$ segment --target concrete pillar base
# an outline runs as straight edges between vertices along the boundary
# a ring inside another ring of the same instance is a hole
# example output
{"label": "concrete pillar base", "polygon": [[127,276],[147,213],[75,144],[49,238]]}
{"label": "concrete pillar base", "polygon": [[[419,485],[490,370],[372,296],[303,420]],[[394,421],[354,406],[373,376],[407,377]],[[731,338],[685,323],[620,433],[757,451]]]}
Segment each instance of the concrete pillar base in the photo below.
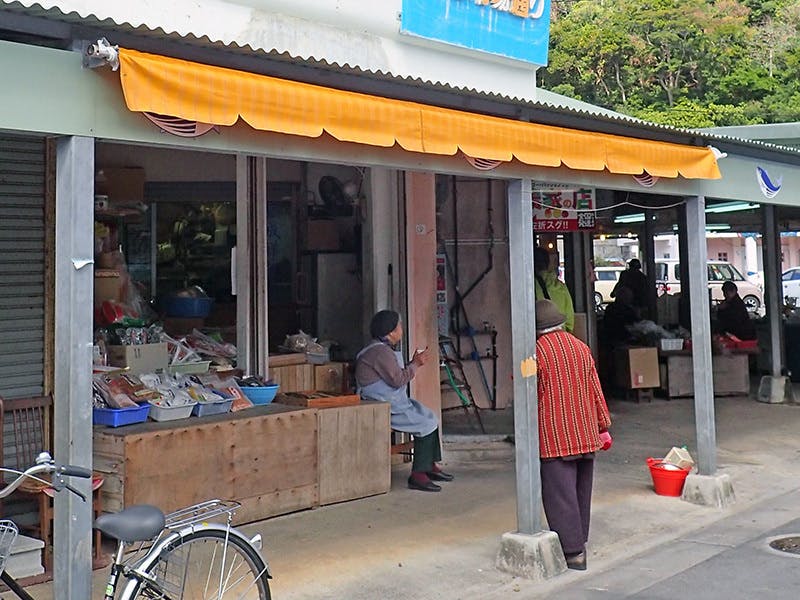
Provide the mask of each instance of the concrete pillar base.
{"label": "concrete pillar base", "polygon": [[791,382],[789,378],[785,376],[763,376],[760,382],[757,398],[758,401],[766,403],[793,403],[794,401]]}
{"label": "concrete pillar base", "polygon": [[496,567],[500,570],[521,577],[536,581],[543,581],[549,579],[566,571],[567,567],[557,533],[550,531],[542,531],[532,535],[510,532],[503,534],[496,561]]}
{"label": "concrete pillar base", "polygon": [[697,474],[689,474],[686,479],[681,499],[694,504],[723,508],[735,503],[735,495],[729,475],[721,474],[710,476],[705,476]]}

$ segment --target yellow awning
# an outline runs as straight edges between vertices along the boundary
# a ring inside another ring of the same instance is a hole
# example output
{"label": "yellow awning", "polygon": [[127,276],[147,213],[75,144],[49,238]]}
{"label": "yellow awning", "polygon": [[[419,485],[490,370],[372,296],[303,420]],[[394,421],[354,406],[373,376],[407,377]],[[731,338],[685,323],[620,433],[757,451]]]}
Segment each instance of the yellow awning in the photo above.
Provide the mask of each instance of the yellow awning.
{"label": "yellow awning", "polygon": [[721,177],[714,155],[708,148],[637,139],[530,123],[345,91],[196,63],[120,48],[121,78],[126,104],[131,111],[151,112],[209,124],[231,126],[240,118],[254,129],[308,137],[319,137],[325,131],[337,140],[382,147],[398,145],[407,151],[443,155],[455,155],[459,150],[470,157],[506,161],[516,159],[526,164],[549,167],[567,166],[572,169],[636,175],[646,172],[653,176],[716,179]]}

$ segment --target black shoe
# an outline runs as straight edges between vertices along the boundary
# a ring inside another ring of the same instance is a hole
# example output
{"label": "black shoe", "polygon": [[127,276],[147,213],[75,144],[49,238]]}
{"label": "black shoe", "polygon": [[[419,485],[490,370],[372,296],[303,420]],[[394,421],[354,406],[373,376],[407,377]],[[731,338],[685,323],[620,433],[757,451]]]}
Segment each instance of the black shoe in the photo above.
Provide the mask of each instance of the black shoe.
{"label": "black shoe", "polygon": [[576,555],[570,556],[565,557],[567,568],[575,570],[587,570],[587,565],[586,552],[584,551]]}
{"label": "black shoe", "polygon": [[408,485],[409,489],[412,489],[430,492],[437,492],[441,491],[441,487],[435,484],[431,481],[422,482],[412,477],[408,478]]}
{"label": "black shoe", "polygon": [[428,472],[427,474],[430,480],[435,481],[451,481],[455,478],[453,475],[442,471],[436,472]]}

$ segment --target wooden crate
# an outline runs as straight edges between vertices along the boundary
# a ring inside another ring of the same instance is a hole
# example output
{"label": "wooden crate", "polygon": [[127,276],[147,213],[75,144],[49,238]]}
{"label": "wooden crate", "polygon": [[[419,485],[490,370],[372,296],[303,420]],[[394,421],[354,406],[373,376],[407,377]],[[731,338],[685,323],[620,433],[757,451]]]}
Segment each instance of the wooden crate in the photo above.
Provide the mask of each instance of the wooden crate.
{"label": "wooden crate", "polygon": [[390,444],[390,412],[388,403],[374,402],[364,402],[359,405],[321,409],[317,413],[319,424],[319,504],[329,504],[389,492],[391,483]]}
{"label": "wooden crate", "polygon": [[278,393],[275,399],[275,403],[313,408],[331,408],[336,407],[358,405],[361,400],[359,395],[355,394],[344,395],[318,391],[314,391]]}
{"label": "wooden crate", "polygon": [[232,499],[241,502],[243,507],[236,514],[236,523],[248,522],[318,505],[317,410],[268,405],[234,413],[170,422],[149,422],[116,429],[96,428],[94,434],[94,468],[106,476],[103,489],[103,509],[112,512],[134,504],[150,503],[167,512],[211,498]]}
{"label": "wooden crate", "polygon": [[315,389],[314,369],[315,365],[309,364],[297,364],[270,368],[269,376],[275,383],[279,384],[281,392],[288,392],[310,390]]}
{"label": "wooden crate", "polygon": [[[713,391],[715,395],[747,395],[750,391],[749,366],[749,355],[744,353],[734,353],[727,355],[712,355],[712,362]],[[662,387],[669,397],[685,397],[694,395],[694,385],[692,357],[689,353],[663,355],[661,359]]]}
{"label": "wooden crate", "polygon": [[323,365],[315,365],[314,372],[315,384],[313,390],[335,393],[340,393],[344,392],[346,363],[338,362],[331,362]]}

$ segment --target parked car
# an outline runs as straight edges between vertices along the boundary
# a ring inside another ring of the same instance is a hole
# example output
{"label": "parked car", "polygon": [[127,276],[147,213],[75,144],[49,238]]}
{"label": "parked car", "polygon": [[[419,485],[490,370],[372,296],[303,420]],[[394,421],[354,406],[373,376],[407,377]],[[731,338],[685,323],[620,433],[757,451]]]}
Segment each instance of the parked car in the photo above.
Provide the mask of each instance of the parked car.
{"label": "parked car", "polygon": [[782,293],[784,298],[794,298],[796,304],[800,305],[800,267],[794,267],[783,272],[782,277]]}
{"label": "parked car", "polygon": [[[737,286],[739,294],[750,312],[755,312],[763,305],[763,292],[759,287],[749,281],[730,263],[723,261],[708,261],[707,267],[708,281],[711,292],[712,301],[721,302],[724,298],[721,288],[723,283],[729,280],[734,282]],[[662,291],[671,294],[678,294],[681,288],[680,279],[680,261],[669,259],[656,259],[656,281]]]}
{"label": "parked car", "polygon": [[595,267],[595,273],[596,279],[594,283],[594,294],[595,306],[599,307],[612,301],[611,293],[620,277],[620,273],[624,271],[626,267],[620,266],[607,266],[605,267]]}

